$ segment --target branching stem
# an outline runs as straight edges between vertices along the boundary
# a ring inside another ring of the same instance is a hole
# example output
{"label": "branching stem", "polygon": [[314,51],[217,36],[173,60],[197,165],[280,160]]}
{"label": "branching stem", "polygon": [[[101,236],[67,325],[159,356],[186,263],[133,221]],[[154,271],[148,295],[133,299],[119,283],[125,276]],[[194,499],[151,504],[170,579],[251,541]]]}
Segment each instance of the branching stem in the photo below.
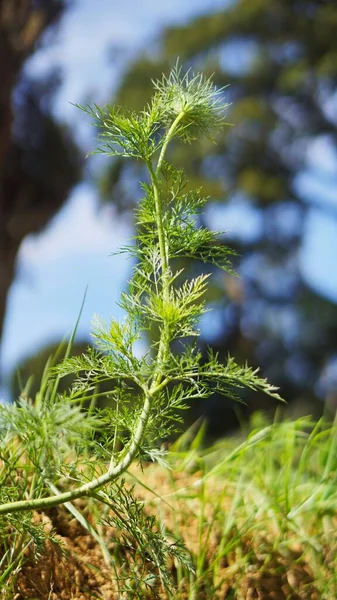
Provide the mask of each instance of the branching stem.
{"label": "branching stem", "polygon": [[[159,177],[168,145],[175,133],[180,123],[185,116],[185,112],[181,111],[175,119],[168,130],[159,156],[156,168],[154,169],[151,161],[147,162],[153,188],[155,205],[155,213],[160,253],[162,269],[162,294],[164,303],[169,302],[170,292],[170,277],[168,241],[165,235],[164,222],[164,208],[161,194]],[[155,386],[160,385],[162,377],[162,366],[166,361],[169,350],[169,324],[165,322],[162,327],[160,337],[157,359],[157,366],[153,380]]]}
{"label": "branching stem", "polygon": [[147,393],[142,411],[139,417],[137,426],[130,442],[126,448],[123,456],[116,466],[110,469],[101,476],[79,487],[79,488],[48,497],[32,500],[24,500],[4,504],[0,506],[0,514],[20,512],[28,510],[44,509],[75,500],[75,499],[92,495],[92,492],[109,483],[118,478],[131,464],[137,452],[148,418],[151,406],[151,394]]}
{"label": "branching stem", "polygon": [[[179,335],[187,337],[194,333],[195,322],[205,310],[199,300],[205,291],[205,278],[195,278],[172,295],[173,277],[170,267],[170,257],[181,255],[170,246],[171,232],[175,235],[175,243],[186,249],[186,255],[216,263],[222,257],[226,269],[228,249],[218,246],[212,254],[214,237],[201,228],[193,232],[186,224],[181,214],[176,225],[174,216],[163,196],[163,167],[168,146],[172,139],[179,136],[188,141],[188,129],[190,125],[204,133],[223,123],[216,89],[210,81],[200,76],[180,75],[180,68],[176,67],[168,78],[164,77],[156,86],[159,96],[153,114],[143,113],[139,118],[128,112],[126,116],[118,109],[112,111],[107,120],[101,109],[83,109],[97,120],[103,130],[101,138],[103,145],[98,152],[112,156],[136,157],[146,164],[151,180],[151,191],[144,200],[146,222],[155,223],[156,233],[148,232],[143,239],[146,248],[152,252],[155,259],[154,270],[146,272],[146,261],[142,260],[142,247],[139,248],[140,266],[133,279],[135,299],[127,295],[129,302],[124,307],[140,334],[144,323],[151,323],[154,314],[155,322],[160,323],[159,340],[151,344],[156,350],[155,358],[150,367],[145,358],[143,362],[134,357],[132,346],[136,338],[125,336],[121,328],[114,326],[113,331],[102,332],[103,350],[107,346],[110,352],[107,362],[102,358],[97,359],[91,354],[87,360],[62,363],[58,372],[62,375],[73,373],[77,375],[80,387],[75,386],[72,399],[80,403],[83,399],[77,396],[83,392],[92,392],[93,378],[97,376],[99,381],[114,380],[122,398],[124,393],[123,383],[135,382],[141,391],[142,403],[136,418],[126,405],[126,420],[119,420],[115,413],[115,436],[119,427],[130,432],[130,437],[119,453],[113,445],[109,462],[103,474],[90,481],[82,481],[77,488],[61,492],[40,474],[38,494],[49,486],[53,495],[41,498],[32,498],[27,494],[25,500],[7,502],[0,506],[0,515],[47,508],[67,503],[82,497],[96,497],[99,489],[120,477],[130,466],[139,453],[146,434],[153,435],[156,441],[173,430],[163,424],[164,419],[178,420],[172,410],[184,407],[180,404],[185,398],[206,397],[212,390],[212,381],[216,381],[216,391],[237,400],[230,388],[244,386],[263,391],[279,399],[276,390],[249,368],[236,366],[233,361],[227,366],[220,363],[216,356],[210,358],[205,368],[200,364],[199,355],[188,352],[180,365],[172,360],[170,342]],[[186,211],[197,215],[200,202],[188,195]],[[162,392],[168,385],[180,381],[181,389],[177,385],[164,406]],[[41,420],[42,451],[48,440],[48,425]],[[147,303],[140,309],[147,316],[143,323],[137,316],[144,296]],[[166,128],[160,140],[151,139],[161,128]],[[156,165],[152,161],[152,153],[160,149]],[[57,420],[53,435],[58,435],[60,427]],[[173,168],[170,178],[174,189],[175,176]],[[85,371],[84,388],[82,379],[81,371]],[[35,444],[35,429],[30,434]],[[43,407],[44,396],[41,392],[40,402]],[[30,490],[37,494],[34,482]],[[178,192],[178,213],[184,211],[179,205]],[[52,395],[56,398],[57,382]],[[181,326],[179,332],[175,330],[176,323]],[[48,451],[45,456],[52,457],[52,451]],[[143,140],[147,131],[150,139]],[[210,246],[208,255],[204,248]],[[18,459],[13,456],[15,466]],[[86,401],[91,397],[84,394]]]}
{"label": "branching stem", "polygon": [[[161,330],[157,359],[157,365],[150,389],[144,386],[144,404],[136,426],[129,443],[121,454],[116,465],[112,455],[107,472],[95,479],[75,489],[43,498],[23,500],[4,504],[0,506],[0,515],[38,509],[45,509],[72,501],[79,498],[90,496],[98,489],[120,477],[129,467],[137,454],[148,420],[151,409],[151,400],[163,387],[166,381],[162,381],[164,364],[169,350],[169,327],[166,323]],[[168,145],[184,115],[182,111],[171,125],[166,134],[155,171],[151,162],[147,163],[151,178],[155,202],[155,211],[162,270],[162,293],[164,302],[169,300],[170,286],[169,254],[167,241],[164,228],[164,216],[159,177]]]}

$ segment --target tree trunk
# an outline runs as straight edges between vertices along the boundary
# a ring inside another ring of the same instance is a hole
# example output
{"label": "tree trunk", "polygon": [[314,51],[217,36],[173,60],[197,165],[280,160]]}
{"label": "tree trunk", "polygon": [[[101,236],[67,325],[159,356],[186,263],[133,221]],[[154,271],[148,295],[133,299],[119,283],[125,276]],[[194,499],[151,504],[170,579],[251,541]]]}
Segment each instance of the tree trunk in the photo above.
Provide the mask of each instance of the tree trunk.
{"label": "tree trunk", "polygon": [[63,10],[65,2],[61,0],[46,0],[40,3],[29,0],[0,0],[0,259],[0,340],[2,336],[8,294],[15,272],[16,257],[21,243],[26,235],[40,230],[59,209],[67,197],[70,189],[79,178],[79,154],[77,149],[65,133],[41,107],[40,97],[46,91],[25,79],[24,91],[20,95],[20,111],[15,120],[19,117],[20,123],[16,126],[17,132],[13,134],[13,114],[12,103],[13,93],[22,76],[21,71],[25,60],[34,50],[35,44],[47,26],[54,23]]}

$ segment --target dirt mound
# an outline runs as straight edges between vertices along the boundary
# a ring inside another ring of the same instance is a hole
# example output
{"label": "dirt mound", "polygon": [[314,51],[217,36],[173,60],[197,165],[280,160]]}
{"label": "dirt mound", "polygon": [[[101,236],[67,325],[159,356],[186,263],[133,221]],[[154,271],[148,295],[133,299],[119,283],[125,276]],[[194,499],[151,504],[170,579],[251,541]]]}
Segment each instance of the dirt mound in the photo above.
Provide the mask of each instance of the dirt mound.
{"label": "dirt mound", "polygon": [[[44,553],[36,561],[30,556],[17,577],[15,600],[87,600],[98,597],[102,600],[115,600],[116,587],[113,583],[113,573],[104,560],[100,546],[86,530],[62,508],[51,510],[48,515],[36,515],[36,519],[43,520],[45,527],[54,530],[57,542],[47,542]],[[105,530],[105,538],[112,537],[113,532]]]}
{"label": "dirt mound", "polygon": [[[312,570],[300,547],[291,549],[288,545],[286,552],[276,546],[272,533],[251,527],[249,535],[233,529],[227,537],[227,550],[219,555],[223,533],[218,515],[230,509],[230,498],[220,493],[223,489],[223,482],[211,482],[212,494],[208,489],[205,500],[201,501],[203,494],[195,493],[200,483],[198,473],[191,475],[168,473],[152,466],[145,470],[144,481],[155,490],[160,490],[160,498],[142,486],[137,487],[137,496],[145,503],[147,512],[156,515],[159,522],[164,523],[168,531],[178,532],[190,552],[197,569],[196,576],[190,580],[179,572],[179,566],[172,561],[170,567],[178,588],[173,598],[184,600],[191,597],[191,585],[196,586],[195,598],[199,600],[224,600],[228,599],[247,600],[319,600]],[[54,531],[57,543],[48,541],[44,551],[36,561],[31,554],[16,577],[14,596],[6,597],[10,600],[121,600],[136,598],[152,598],[151,592],[142,594],[123,591],[123,583],[118,590],[117,577],[125,577],[131,549],[121,546],[118,530],[108,527],[102,527],[105,543],[114,561],[108,565],[97,542],[64,507],[57,507],[44,514],[35,515],[36,522],[42,522],[46,531]],[[77,507],[86,514],[86,518],[94,522],[84,501],[77,501]],[[164,591],[160,597],[166,599]]]}

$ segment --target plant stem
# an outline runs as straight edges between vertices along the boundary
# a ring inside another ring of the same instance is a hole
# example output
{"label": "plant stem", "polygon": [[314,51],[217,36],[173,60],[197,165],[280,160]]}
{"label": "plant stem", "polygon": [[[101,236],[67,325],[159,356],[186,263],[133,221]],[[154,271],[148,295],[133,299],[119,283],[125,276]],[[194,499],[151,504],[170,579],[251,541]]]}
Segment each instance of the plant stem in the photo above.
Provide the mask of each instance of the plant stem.
{"label": "plant stem", "polygon": [[[167,148],[170,141],[172,139],[179,124],[185,116],[185,112],[181,111],[175,119],[168,130],[159,156],[155,171],[150,160],[147,164],[150,175],[153,188],[155,205],[155,216],[158,235],[162,272],[162,289],[163,301],[168,303],[170,295],[170,281],[169,254],[168,241],[165,234],[164,223],[164,209],[160,189],[159,175],[163,164]],[[161,330],[157,359],[157,366],[153,380],[156,387],[160,385],[162,377],[162,366],[166,361],[167,356],[169,352],[169,324],[165,322]]]}
{"label": "plant stem", "polygon": [[170,142],[174,135],[179,124],[184,118],[186,115],[185,111],[181,111],[175,119],[168,130],[160,153],[156,169],[156,174],[158,175],[161,169],[169,142]]}
{"label": "plant stem", "polygon": [[[152,398],[162,389],[163,367],[169,351],[169,324],[165,323],[161,329],[157,359],[157,364],[150,388],[143,387],[145,399],[144,404],[135,429],[130,441],[123,451],[117,464],[115,464],[112,457],[109,467],[106,473],[76,489],[43,498],[23,500],[4,504],[0,506],[0,514],[20,512],[27,510],[44,509],[75,500],[81,497],[90,496],[92,492],[118,478],[131,464],[136,455],[149,418]],[[185,114],[182,110],[176,118],[168,130],[166,134],[155,171],[150,160],[147,164],[150,174],[153,188],[155,203],[155,215],[157,228],[162,270],[162,289],[163,301],[169,302],[170,288],[170,276],[168,243],[165,233],[164,224],[163,205],[161,196],[159,176],[168,145]]]}
{"label": "plant stem", "polygon": [[139,417],[137,426],[129,445],[125,448],[124,456],[115,467],[111,468],[101,476],[85,484],[74,490],[43,498],[32,500],[25,500],[7,503],[0,506],[0,514],[20,512],[27,510],[44,509],[68,502],[81,497],[90,496],[93,491],[111,482],[120,476],[131,464],[137,452],[148,418],[151,406],[151,394],[149,391],[146,395],[144,405],[141,413]]}

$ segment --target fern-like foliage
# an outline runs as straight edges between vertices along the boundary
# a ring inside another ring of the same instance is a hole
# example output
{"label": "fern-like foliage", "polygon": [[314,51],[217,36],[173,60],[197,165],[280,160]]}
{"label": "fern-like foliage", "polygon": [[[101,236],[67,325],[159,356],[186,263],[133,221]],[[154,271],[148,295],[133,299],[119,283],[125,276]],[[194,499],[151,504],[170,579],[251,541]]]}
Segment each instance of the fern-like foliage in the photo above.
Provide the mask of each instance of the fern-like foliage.
{"label": "fern-like foliage", "polygon": [[[136,258],[128,291],[122,294],[120,303],[126,313],[125,321],[120,323],[113,320],[107,325],[95,318],[93,326],[93,337],[96,349],[79,358],[72,358],[60,365],[57,372],[62,375],[72,373],[76,375],[74,387],[75,393],[110,378],[115,388],[116,404],[120,405],[117,420],[123,413],[123,431],[132,436],[147,395],[151,395],[151,403],[138,452],[149,437],[152,445],[164,435],[168,435],[180,420],[180,411],[191,398],[206,397],[214,390],[233,399],[240,399],[239,390],[243,387],[259,390],[278,398],[276,389],[258,376],[257,371],[237,365],[230,357],[225,365],[211,352],[206,363],[196,348],[195,342],[199,335],[199,322],[205,308],[208,274],[203,274],[191,279],[186,279],[176,258],[191,257],[233,273],[230,257],[233,252],[220,242],[220,232],[214,232],[198,225],[198,218],[207,200],[199,190],[191,191],[187,189],[184,173],[165,161],[167,147],[173,139],[178,138],[184,143],[190,142],[198,135],[212,136],[212,130],[223,125],[226,106],[223,101],[224,90],[216,90],[211,80],[190,72],[184,73],[178,64],[169,75],[154,83],[155,93],[152,101],[139,116],[117,107],[81,107],[95,122],[100,129],[100,147],[96,152],[141,160],[148,169],[148,181],[141,184],[144,195],[136,211],[136,233],[133,244],[120,250]],[[152,345],[148,353],[140,359],[134,352],[135,342],[143,337],[144,332],[151,332]],[[182,353],[177,356],[172,352],[172,342],[178,339],[184,344]],[[123,402],[133,407],[128,419],[123,408]],[[131,385],[132,399],[126,400]]]}
{"label": "fern-like foliage", "polygon": [[[119,565],[119,576],[123,581],[123,593],[129,592],[129,597],[141,599],[145,597],[157,598],[162,597],[161,592],[163,588],[171,598],[174,591],[174,581],[171,571],[173,560],[183,563],[186,569],[192,572],[194,569],[189,554],[181,541],[159,524],[154,516],[146,513],[143,502],[137,499],[133,488],[126,487],[124,479],[114,484],[104,493],[99,493],[97,497],[112,509],[112,515],[102,520],[102,524],[113,526],[121,533],[116,543],[115,557]],[[117,552],[120,547],[121,553]]]}
{"label": "fern-like foliage", "polygon": [[[234,400],[240,400],[240,389],[246,387],[264,392],[279,400],[276,389],[249,367],[237,365],[231,357],[224,365],[212,351],[205,362],[197,346],[200,319],[206,309],[205,302],[209,273],[188,278],[181,268],[181,257],[193,258],[232,273],[230,258],[233,252],[221,243],[219,234],[199,226],[198,217],[207,200],[199,190],[188,191],[183,172],[166,163],[167,148],[174,139],[189,144],[199,135],[212,136],[212,131],[223,126],[226,106],[223,100],[224,91],[216,89],[210,79],[187,72],[177,65],[167,77],[156,83],[153,99],[139,115],[119,107],[80,107],[99,126],[99,146],[96,152],[109,156],[118,156],[141,161],[149,174],[142,184],[143,198],[136,211],[136,234],[132,245],[120,249],[134,258],[133,272],[127,291],[121,295],[120,304],[125,312],[125,320],[105,323],[98,317],[94,318],[92,328],[94,347],[80,356],[68,357],[51,371],[47,367],[41,389],[34,403],[23,397],[12,407],[0,407],[0,478],[2,487],[0,515],[11,514],[11,527],[18,529],[15,513],[26,511],[25,523],[31,523],[29,511],[46,509],[63,503],[73,516],[79,514],[72,501],[81,497],[97,498],[113,509],[115,517],[110,521],[124,530],[124,544],[146,557],[151,567],[142,580],[146,587],[160,582],[166,590],[171,584],[168,571],[163,569],[164,557],[187,559],[177,542],[167,544],[151,518],[145,514],[130,492],[126,492],[120,478],[134,460],[166,460],[160,442],[180,426],[182,410],[195,398],[206,398],[215,391]],[[111,408],[97,410],[93,403],[98,396],[103,383]],[[58,394],[58,378],[71,375],[73,382],[68,394]],[[43,530],[26,525],[27,539],[43,540]],[[136,346],[147,332],[151,344],[148,350],[140,357]],[[137,580],[142,567],[137,558],[134,565]],[[0,519],[0,530],[6,526]],[[15,569],[15,560],[8,568]]]}

